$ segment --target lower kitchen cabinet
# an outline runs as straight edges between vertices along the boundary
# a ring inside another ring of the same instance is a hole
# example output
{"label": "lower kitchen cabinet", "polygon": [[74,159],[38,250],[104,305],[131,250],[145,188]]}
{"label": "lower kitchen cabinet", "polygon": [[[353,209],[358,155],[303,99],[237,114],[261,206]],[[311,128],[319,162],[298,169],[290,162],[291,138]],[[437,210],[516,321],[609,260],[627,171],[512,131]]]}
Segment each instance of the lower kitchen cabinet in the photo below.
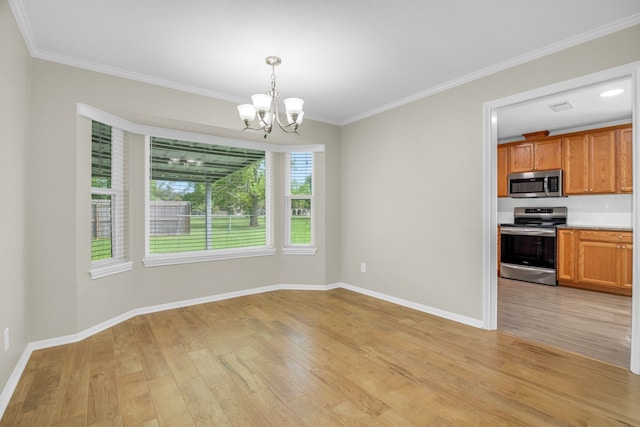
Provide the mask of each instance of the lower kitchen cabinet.
{"label": "lower kitchen cabinet", "polygon": [[558,283],[562,285],[625,295],[632,295],[632,233],[627,231],[579,229],[559,229],[558,234],[558,261],[557,265]]}
{"label": "lower kitchen cabinet", "polygon": [[577,230],[569,229],[559,229],[557,233],[557,261],[557,277],[559,281],[566,281],[575,282],[577,277],[576,260],[577,262],[576,249],[576,242]]}

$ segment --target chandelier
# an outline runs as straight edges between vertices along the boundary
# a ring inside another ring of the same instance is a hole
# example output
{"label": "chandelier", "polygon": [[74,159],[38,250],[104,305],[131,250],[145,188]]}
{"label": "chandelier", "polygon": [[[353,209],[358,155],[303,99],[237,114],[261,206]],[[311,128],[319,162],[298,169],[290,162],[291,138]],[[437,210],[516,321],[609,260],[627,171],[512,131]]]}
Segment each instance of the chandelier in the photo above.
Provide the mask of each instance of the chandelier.
{"label": "chandelier", "polygon": [[[239,114],[245,125],[244,130],[263,130],[265,139],[271,131],[275,122],[284,132],[298,134],[297,129],[302,122],[304,113],[302,109],[304,101],[300,98],[290,98],[284,99],[284,101],[287,124],[281,122],[278,110],[278,99],[280,95],[276,90],[276,84],[275,67],[281,64],[281,58],[274,56],[268,56],[265,60],[267,64],[272,67],[271,82],[271,90],[263,94],[256,94],[251,97],[253,104],[242,104],[237,106]],[[257,116],[257,124],[260,127],[252,127],[252,123]]]}

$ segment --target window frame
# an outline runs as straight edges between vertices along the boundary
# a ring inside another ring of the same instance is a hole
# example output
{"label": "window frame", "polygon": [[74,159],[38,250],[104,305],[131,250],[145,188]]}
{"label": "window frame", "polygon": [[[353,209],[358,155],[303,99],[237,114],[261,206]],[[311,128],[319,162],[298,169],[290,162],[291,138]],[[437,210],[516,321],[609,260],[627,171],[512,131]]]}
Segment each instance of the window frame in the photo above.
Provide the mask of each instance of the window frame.
{"label": "window frame", "polygon": [[[274,255],[276,251],[273,240],[273,222],[274,217],[273,202],[273,153],[264,147],[257,148],[265,153],[265,246],[219,249],[209,249],[197,251],[174,252],[158,254],[150,253],[150,202],[151,180],[151,142],[152,136],[146,134],[145,139],[145,254],[143,261],[143,266],[148,267],[233,259]],[[193,141],[213,145],[230,146],[223,143],[213,143],[205,141]]]}
{"label": "window frame", "polygon": [[[282,249],[284,254],[291,255],[315,255],[317,251],[315,243],[316,225],[315,175],[316,163],[315,152],[308,150],[297,150],[285,153],[284,168],[285,172],[284,187],[284,196],[285,228],[284,245]],[[312,162],[311,169],[311,194],[307,195],[295,195],[291,194],[291,158],[293,153],[310,153]],[[310,243],[306,244],[294,243],[291,242],[292,236],[292,200],[310,200]]]}
{"label": "window frame", "polygon": [[[127,239],[125,222],[126,218],[127,189],[126,178],[125,137],[123,129],[106,122],[93,119],[91,129],[93,130],[93,121],[111,127],[111,188],[91,187],[90,203],[93,203],[93,195],[107,195],[111,197],[111,243],[112,257],[96,260],[91,260],[91,265],[89,272],[91,279],[95,279],[113,274],[131,270],[133,265],[128,256],[129,248],[129,243]],[[92,144],[93,133],[91,133],[90,140]],[[93,251],[91,246],[90,253]]]}

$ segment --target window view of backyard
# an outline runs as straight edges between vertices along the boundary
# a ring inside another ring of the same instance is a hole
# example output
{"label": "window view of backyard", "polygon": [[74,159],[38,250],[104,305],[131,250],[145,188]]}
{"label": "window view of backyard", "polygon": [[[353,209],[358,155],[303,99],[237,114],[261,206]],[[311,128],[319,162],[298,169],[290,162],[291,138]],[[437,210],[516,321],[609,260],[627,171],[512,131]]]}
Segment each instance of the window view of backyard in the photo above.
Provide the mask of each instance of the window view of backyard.
{"label": "window view of backyard", "polygon": [[91,256],[92,262],[111,263],[126,260],[127,256],[127,245],[124,237],[126,233],[125,208],[126,191],[123,154],[124,146],[123,134],[122,130],[93,120],[92,125],[91,189]]}
{"label": "window view of backyard", "polygon": [[293,152],[288,155],[289,164],[288,168],[287,185],[285,189],[287,200],[287,206],[289,213],[288,221],[290,229],[289,232],[289,245],[312,245],[312,230],[313,206],[312,202],[313,196],[313,153],[309,152]]}
{"label": "window view of backyard", "polygon": [[148,204],[149,238],[149,253],[153,254],[254,247],[267,246],[266,205],[266,188],[267,178],[266,155],[264,151],[158,138],[152,138],[151,144],[150,199]]}

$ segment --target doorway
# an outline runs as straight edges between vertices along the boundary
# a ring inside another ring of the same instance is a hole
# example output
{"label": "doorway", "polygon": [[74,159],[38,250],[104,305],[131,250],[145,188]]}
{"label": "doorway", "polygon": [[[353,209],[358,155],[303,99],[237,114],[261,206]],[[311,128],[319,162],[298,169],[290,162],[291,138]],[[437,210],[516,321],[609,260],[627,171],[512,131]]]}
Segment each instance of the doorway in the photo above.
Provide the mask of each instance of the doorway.
{"label": "doorway", "polygon": [[[484,150],[485,156],[484,179],[484,258],[485,273],[484,277],[483,326],[487,329],[497,329],[498,299],[498,281],[497,272],[495,268],[497,261],[497,239],[496,228],[499,223],[498,217],[497,188],[496,183],[497,169],[496,148],[498,141],[498,114],[500,110],[565,93],[616,80],[632,79],[632,100],[633,110],[632,123],[638,123],[639,99],[640,62],[638,62],[541,88],[485,103],[484,108]],[[630,368],[633,373],[640,374],[640,297],[639,292],[634,292],[631,302],[632,321],[631,330],[631,347]],[[640,163],[638,133],[634,125],[633,146],[634,182],[636,189],[632,197],[633,212],[638,212],[638,179]],[[638,278],[639,251],[633,251],[633,277]],[[640,219],[638,215],[632,215],[631,223],[633,230],[640,230]],[[639,236],[634,232],[634,243]]]}

